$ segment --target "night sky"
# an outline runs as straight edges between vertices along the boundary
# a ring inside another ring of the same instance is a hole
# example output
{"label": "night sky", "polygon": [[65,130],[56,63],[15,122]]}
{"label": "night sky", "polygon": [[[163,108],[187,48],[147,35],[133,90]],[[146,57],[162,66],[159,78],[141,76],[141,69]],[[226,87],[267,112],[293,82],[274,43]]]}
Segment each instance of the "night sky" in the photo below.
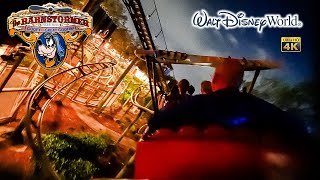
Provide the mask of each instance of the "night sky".
{"label": "night sky", "polygon": [[[279,78],[291,84],[295,84],[302,81],[311,80],[313,77],[314,56],[315,52],[313,47],[315,30],[315,21],[312,16],[311,4],[304,1],[244,1],[220,0],[216,1],[204,0],[195,1],[191,0],[155,0],[167,45],[169,50],[185,52],[191,54],[219,56],[239,58],[256,59],[264,59],[277,61],[281,61],[285,64],[281,69],[264,71],[261,75],[267,77],[274,77]],[[233,12],[244,11],[247,16],[262,17],[266,14],[279,14],[283,17],[289,14],[299,14],[299,20],[303,22],[303,28],[272,28],[266,27],[260,35],[255,28],[240,28],[229,30],[222,28],[218,30],[212,28],[202,29],[197,29],[191,25],[191,18],[194,12],[202,9],[206,9],[210,16],[217,16],[217,10],[225,9]],[[196,93],[199,93],[199,87],[202,80],[211,80],[214,69],[209,67],[205,67],[181,65],[174,65],[174,74],[177,80],[184,78],[188,79],[196,89]],[[302,52],[298,53],[282,53],[280,50],[280,38],[283,36],[297,36],[302,38]],[[149,26],[153,36],[157,35],[160,29],[157,17],[154,13],[148,21]],[[152,14],[154,7],[153,1],[141,0],[146,15]],[[160,35],[154,42],[161,49],[165,49],[164,38]],[[246,73],[245,78],[251,78],[252,73]],[[128,21],[127,26],[132,29],[132,24]]]}

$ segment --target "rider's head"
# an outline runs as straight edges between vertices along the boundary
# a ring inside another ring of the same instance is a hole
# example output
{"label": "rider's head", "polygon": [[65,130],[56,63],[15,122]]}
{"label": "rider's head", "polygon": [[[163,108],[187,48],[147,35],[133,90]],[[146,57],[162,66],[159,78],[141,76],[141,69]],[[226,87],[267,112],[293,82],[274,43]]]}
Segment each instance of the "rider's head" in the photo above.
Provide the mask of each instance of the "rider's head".
{"label": "rider's head", "polygon": [[215,91],[226,88],[232,87],[239,88],[242,82],[244,73],[244,68],[239,61],[226,59],[223,63],[217,66],[216,66],[214,75],[212,81],[212,90]]}
{"label": "rider's head", "polygon": [[212,93],[211,82],[209,81],[203,81],[201,84],[201,94],[211,94]]}
{"label": "rider's head", "polygon": [[187,79],[183,79],[181,80],[180,80],[178,84],[179,90],[181,95],[185,95],[187,92],[189,88],[190,84],[188,80]]}

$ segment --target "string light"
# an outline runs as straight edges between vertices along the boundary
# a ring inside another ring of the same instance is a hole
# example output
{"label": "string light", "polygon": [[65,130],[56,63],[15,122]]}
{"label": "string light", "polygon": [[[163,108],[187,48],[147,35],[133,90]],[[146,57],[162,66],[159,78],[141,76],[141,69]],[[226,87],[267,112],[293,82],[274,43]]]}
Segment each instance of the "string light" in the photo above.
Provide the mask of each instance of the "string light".
{"label": "string light", "polygon": [[162,32],[162,28],[161,30],[154,38],[155,41],[161,33]]}
{"label": "string light", "polygon": [[153,15],[156,10],[155,8],[152,13],[145,18],[148,20],[149,20],[152,15]]}
{"label": "string light", "polygon": [[[148,20],[153,16],[156,11],[157,15],[156,13],[158,21],[158,22],[160,26],[160,30],[158,34],[157,32],[157,35],[152,38],[153,41],[157,40],[158,36],[159,38],[160,33],[163,37],[165,48],[165,50],[168,50],[166,40],[164,35],[163,30],[159,16],[158,10],[156,4],[155,0],[153,0],[153,7],[148,7],[145,9],[153,9],[153,11],[148,15],[146,15],[146,20]],[[147,5],[150,6],[150,4]]]}

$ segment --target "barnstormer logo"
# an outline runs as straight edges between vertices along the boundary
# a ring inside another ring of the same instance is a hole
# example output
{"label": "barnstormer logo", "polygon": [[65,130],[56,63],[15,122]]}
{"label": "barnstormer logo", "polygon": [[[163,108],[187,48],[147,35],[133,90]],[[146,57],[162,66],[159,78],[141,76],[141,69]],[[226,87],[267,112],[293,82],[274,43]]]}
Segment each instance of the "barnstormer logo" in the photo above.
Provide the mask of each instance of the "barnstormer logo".
{"label": "barnstormer logo", "polygon": [[66,58],[71,44],[79,39],[83,36],[87,36],[91,34],[93,25],[92,18],[88,13],[84,13],[78,10],[50,3],[41,6],[37,5],[31,5],[28,9],[13,13],[8,17],[7,24],[10,37],[16,35],[30,45],[34,56],[40,66],[46,69],[55,69],[62,65]]}

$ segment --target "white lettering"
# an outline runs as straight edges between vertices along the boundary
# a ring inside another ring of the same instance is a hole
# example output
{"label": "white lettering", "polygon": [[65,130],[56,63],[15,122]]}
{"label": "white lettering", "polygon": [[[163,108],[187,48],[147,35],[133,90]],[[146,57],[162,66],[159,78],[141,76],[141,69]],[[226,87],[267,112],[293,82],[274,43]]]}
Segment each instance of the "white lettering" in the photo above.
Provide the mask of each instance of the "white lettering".
{"label": "white lettering", "polygon": [[211,28],[220,29],[221,26],[226,29],[243,28],[256,28],[258,33],[262,33],[262,32],[265,27],[274,28],[299,28],[303,27],[303,22],[299,20],[299,14],[289,14],[284,17],[278,14],[267,14],[263,17],[247,17],[244,11],[240,11],[236,14],[230,11],[226,10],[221,10],[217,12],[218,17],[210,16],[206,10],[202,9],[201,11],[197,11],[192,15],[191,22],[192,26],[200,29],[207,28]]}

